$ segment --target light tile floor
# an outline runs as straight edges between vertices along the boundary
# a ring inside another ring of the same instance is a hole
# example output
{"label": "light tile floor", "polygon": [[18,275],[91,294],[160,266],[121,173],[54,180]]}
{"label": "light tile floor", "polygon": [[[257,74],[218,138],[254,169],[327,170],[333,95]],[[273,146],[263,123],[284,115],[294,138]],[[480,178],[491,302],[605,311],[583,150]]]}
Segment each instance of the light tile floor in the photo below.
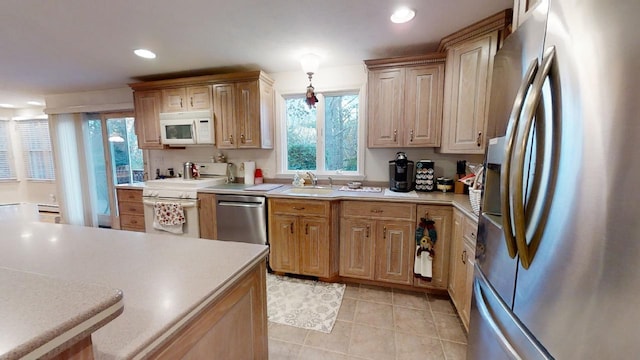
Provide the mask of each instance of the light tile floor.
{"label": "light tile floor", "polygon": [[467,335],[453,305],[448,297],[365,285],[347,284],[341,308],[336,322],[330,334],[273,323],[269,323],[269,359],[274,360],[287,359],[322,360],[345,359],[391,359],[456,360],[465,359]]}

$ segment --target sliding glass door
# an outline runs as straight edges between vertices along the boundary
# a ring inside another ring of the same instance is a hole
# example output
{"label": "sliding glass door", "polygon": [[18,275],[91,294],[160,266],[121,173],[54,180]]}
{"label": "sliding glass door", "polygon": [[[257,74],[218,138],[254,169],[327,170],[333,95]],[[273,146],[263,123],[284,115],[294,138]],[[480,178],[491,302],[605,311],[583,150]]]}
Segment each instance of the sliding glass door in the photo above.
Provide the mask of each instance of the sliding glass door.
{"label": "sliding glass door", "polygon": [[134,130],[134,122],[133,113],[94,113],[86,114],[85,131],[86,140],[85,144],[88,175],[91,191],[93,213],[97,218],[99,227],[111,227],[115,220],[116,206],[115,185],[140,182],[144,181],[144,167],[143,152],[137,147],[137,140]]}

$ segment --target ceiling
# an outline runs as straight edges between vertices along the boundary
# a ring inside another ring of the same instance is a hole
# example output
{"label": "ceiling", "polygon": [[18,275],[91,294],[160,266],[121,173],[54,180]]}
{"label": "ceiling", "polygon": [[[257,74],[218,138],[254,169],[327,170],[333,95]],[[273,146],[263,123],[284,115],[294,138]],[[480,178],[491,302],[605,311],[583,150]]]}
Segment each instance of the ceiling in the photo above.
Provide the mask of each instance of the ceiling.
{"label": "ceiling", "polygon": [[[321,56],[320,68],[358,64],[367,59],[420,54],[434,51],[441,38],[476,21],[512,6],[512,0],[233,0],[134,0],[89,1],[85,0],[1,0],[0,9],[0,103],[10,103],[19,108],[27,107],[26,100],[44,100],[44,95],[123,87],[132,82],[153,78],[160,74],[194,75],[213,72],[262,69],[268,73],[300,70],[299,56],[311,50]],[[416,11],[416,19],[406,24],[394,24],[389,21],[390,13],[399,6],[408,6]],[[156,60],[145,60],[134,55],[132,51],[138,48],[148,48],[157,54]]]}

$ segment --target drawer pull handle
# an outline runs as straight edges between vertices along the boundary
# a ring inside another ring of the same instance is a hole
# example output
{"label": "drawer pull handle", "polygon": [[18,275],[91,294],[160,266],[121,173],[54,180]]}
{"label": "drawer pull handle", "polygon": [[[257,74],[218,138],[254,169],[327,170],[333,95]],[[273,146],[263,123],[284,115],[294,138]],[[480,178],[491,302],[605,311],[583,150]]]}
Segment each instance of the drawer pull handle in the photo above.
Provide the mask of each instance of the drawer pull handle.
{"label": "drawer pull handle", "polygon": [[183,100],[184,99],[180,98],[180,108],[184,107],[183,106]]}
{"label": "drawer pull handle", "polygon": [[193,103],[193,97],[190,97],[190,106],[193,107],[194,106]]}
{"label": "drawer pull handle", "polygon": [[290,231],[292,235],[294,233],[293,222],[290,224]]}
{"label": "drawer pull handle", "polygon": [[366,237],[369,238],[370,234],[370,226],[367,226],[366,229]]}
{"label": "drawer pull handle", "polygon": [[383,213],[383,210],[377,209],[372,209],[371,212],[376,213]]}
{"label": "drawer pull handle", "polygon": [[241,134],[240,137],[241,143],[245,144],[243,143],[245,143],[245,138],[244,134]]}
{"label": "drawer pull handle", "polygon": [[309,225],[307,224],[305,224],[305,235],[308,235],[308,229]]}
{"label": "drawer pull handle", "polygon": [[393,141],[396,142],[397,140],[397,129],[394,129],[393,137]]}
{"label": "drawer pull handle", "polygon": [[414,131],[412,128],[410,131],[410,142],[413,142],[414,138]]}
{"label": "drawer pull handle", "polygon": [[466,264],[466,259],[467,257],[466,250],[463,250],[461,258],[462,263],[465,264]]}
{"label": "drawer pull handle", "polygon": [[294,210],[303,210],[306,208],[304,207],[293,207]]}
{"label": "drawer pull handle", "polygon": [[478,147],[480,147],[482,142],[482,132],[478,132],[477,140],[476,142]]}
{"label": "drawer pull handle", "polygon": [[386,234],[387,230],[385,225],[383,228],[383,239],[386,239]]}

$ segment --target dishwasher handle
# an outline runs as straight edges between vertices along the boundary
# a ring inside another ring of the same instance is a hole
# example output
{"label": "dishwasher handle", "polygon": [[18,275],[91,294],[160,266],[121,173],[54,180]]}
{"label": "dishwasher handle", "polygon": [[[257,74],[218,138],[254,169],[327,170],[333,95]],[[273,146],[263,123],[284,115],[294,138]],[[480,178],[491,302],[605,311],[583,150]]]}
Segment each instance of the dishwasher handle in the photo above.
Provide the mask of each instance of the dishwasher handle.
{"label": "dishwasher handle", "polygon": [[264,204],[262,203],[258,203],[252,202],[254,203],[244,202],[239,202],[223,201],[219,201],[217,206],[227,206],[242,207],[246,207],[255,208],[264,206]]}

